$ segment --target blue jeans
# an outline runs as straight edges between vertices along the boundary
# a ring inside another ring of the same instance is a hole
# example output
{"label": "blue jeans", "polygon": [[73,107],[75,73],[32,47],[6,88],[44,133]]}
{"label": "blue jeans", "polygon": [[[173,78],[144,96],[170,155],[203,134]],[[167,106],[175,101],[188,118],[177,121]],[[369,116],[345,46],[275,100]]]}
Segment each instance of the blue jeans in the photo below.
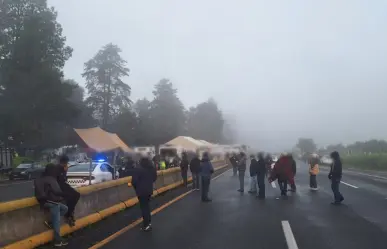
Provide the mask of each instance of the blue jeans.
{"label": "blue jeans", "polygon": [[54,241],[57,242],[61,240],[60,231],[60,217],[66,214],[67,210],[68,210],[67,206],[61,203],[56,203],[46,202],[44,205],[45,208],[49,209],[50,212],[52,225],[54,233]]}

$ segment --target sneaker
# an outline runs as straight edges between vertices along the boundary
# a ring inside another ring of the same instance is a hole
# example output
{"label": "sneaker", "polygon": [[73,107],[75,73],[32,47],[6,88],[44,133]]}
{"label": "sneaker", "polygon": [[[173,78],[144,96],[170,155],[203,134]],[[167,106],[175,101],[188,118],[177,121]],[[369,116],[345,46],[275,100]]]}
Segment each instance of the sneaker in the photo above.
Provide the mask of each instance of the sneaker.
{"label": "sneaker", "polygon": [[68,244],[68,242],[64,240],[60,240],[62,241],[55,242],[54,245],[56,247],[60,247],[69,245]]}
{"label": "sneaker", "polygon": [[52,222],[48,221],[44,221],[45,226],[49,228],[50,229],[52,229]]}
{"label": "sneaker", "polygon": [[202,202],[212,202],[212,200],[210,199],[203,199]]}
{"label": "sneaker", "polygon": [[243,193],[245,191],[242,189],[238,189],[238,193],[239,192]]}
{"label": "sneaker", "polygon": [[150,223],[148,226],[142,228],[142,231],[147,232],[152,230],[152,227]]}
{"label": "sneaker", "polygon": [[71,227],[75,226],[75,220],[73,216],[69,216],[71,217],[67,217],[65,218],[68,225]]}
{"label": "sneaker", "polygon": [[257,191],[249,190],[248,193],[253,194],[257,193]]}

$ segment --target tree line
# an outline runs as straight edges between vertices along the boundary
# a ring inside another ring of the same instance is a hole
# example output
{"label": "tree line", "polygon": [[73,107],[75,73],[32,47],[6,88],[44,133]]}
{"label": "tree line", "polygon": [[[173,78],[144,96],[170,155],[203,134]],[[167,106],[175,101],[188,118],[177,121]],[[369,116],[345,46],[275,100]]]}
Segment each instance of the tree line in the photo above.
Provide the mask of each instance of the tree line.
{"label": "tree line", "polygon": [[186,135],[216,143],[230,143],[233,135],[223,132],[231,130],[216,102],[212,99],[186,109],[178,96],[178,91],[168,78],[161,79],[154,86],[152,99],[145,98],[133,101],[131,97],[131,87],[124,81],[130,74],[130,70],[117,45],[110,43],[105,45],[89,60],[85,62],[82,76],[85,81],[85,89],[72,79],[67,79],[62,71],[65,63],[72,55],[73,49],[66,45],[66,38],[63,34],[61,25],[57,21],[57,12],[52,8],[48,8],[46,0],[2,0],[0,11],[0,145],[14,148],[20,152],[27,149],[41,152],[48,148],[54,148],[67,144],[72,144],[77,141],[72,129],[100,126],[107,131],[117,133],[128,145],[159,145],[179,135]]}
{"label": "tree line", "polygon": [[345,145],[341,143],[337,144],[333,144],[322,148],[318,148],[313,139],[309,138],[300,138],[296,146],[301,152],[307,154],[316,152],[320,155],[328,155],[333,151],[338,151],[340,154],[347,155],[372,154],[387,153],[387,141],[383,140],[372,139],[367,141],[358,141],[354,143]]}

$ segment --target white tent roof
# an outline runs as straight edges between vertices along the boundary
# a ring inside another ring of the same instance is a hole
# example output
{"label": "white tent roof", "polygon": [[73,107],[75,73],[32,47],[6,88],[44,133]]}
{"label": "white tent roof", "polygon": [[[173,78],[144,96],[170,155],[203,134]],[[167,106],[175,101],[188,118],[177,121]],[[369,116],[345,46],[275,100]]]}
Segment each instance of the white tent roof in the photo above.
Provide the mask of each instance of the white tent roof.
{"label": "white tent roof", "polygon": [[166,143],[164,144],[169,145],[176,146],[180,146],[186,149],[195,151],[201,147],[206,145],[199,141],[191,137],[183,136],[179,136]]}

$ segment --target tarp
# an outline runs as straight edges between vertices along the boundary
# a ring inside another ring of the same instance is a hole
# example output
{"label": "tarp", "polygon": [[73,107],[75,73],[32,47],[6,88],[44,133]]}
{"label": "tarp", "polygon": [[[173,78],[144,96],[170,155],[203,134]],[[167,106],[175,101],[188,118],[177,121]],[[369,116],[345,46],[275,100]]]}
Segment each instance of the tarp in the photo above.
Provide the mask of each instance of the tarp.
{"label": "tarp", "polygon": [[117,135],[113,133],[109,133],[105,131],[99,127],[84,129],[73,129],[85,143],[89,148],[97,152],[106,152],[118,149],[122,150],[125,152],[133,152]]}
{"label": "tarp", "polygon": [[113,133],[108,133],[112,140],[118,145],[119,145],[119,146],[123,152],[129,153],[133,153],[134,151],[130,148],[121,140],[117,134]]}
{"label": "tarp", "polygon": [[195,151],[201,147],[206,146],[198,140],[195,139],[191,137],[183,136],[179,136],[166,143],[164,144],[174,146],[180,146],[184,148],[185,149]]}

